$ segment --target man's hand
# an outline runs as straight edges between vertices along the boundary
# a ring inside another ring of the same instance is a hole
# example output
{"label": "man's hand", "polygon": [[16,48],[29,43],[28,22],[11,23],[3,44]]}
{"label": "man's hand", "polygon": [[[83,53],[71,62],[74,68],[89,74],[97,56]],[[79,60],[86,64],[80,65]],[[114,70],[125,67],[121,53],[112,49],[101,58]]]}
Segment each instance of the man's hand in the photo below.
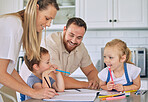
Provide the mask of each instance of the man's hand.
{"label": "man's hand", "polygon": [[88,88],[94,89],[98,89],[99,87],[99,82],[92,80],[90,80],[89,83]]}

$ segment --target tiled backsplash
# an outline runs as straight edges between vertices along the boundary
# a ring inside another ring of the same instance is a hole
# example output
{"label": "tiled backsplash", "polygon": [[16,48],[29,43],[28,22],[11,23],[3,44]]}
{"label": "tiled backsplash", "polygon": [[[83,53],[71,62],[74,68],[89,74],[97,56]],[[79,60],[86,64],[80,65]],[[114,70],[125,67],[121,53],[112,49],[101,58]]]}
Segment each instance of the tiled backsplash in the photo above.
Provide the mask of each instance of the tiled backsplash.
{"label": "tiled backsplash", "polygon": [[[97,67],[98,70],[101,70],[99,69],[100,68],[100,60],[101,60],[101,48],[105,46],[106,43],[107,43],[108,41],[111,41],[111,40],[116,38],[120,39],[126,42],[128,47],[144,47],[148,49],[148,30],[88,30],[85,35],[83,39],[83,42],[84,43],[88,51],[89,54],[90,54],[90,56],[95,66]],[[47,34],[50,34],[51,32],[55,32],[55,31],[51,31],[49,32],[48,30]],[[147,52],[147,55],[148,55],[148,52]],[[148,56],[147,56],[147,59],[148,59]],[[147,69],[148,69],[148,66]],[[148,62],[148,60],[147,61]]]}

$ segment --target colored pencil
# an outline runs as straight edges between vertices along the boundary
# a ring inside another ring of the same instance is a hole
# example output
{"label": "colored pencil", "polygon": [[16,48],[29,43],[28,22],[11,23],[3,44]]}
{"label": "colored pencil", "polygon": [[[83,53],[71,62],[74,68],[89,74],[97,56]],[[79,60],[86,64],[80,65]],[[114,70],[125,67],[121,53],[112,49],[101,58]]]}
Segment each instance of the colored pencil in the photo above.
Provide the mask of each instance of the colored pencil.
{"label": "colored pencil", "polygon": [[68,72],[56,69],[56,71],[57,71],[65,73],[70,74],[70,72]]}

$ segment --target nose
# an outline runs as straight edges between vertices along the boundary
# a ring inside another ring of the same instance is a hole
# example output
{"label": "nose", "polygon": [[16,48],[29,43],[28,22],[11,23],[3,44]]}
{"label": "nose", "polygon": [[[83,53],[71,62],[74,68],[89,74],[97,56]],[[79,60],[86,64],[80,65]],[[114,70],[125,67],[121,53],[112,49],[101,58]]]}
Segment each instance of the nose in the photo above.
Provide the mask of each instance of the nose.
{"label": "nose", "polygon": [[71,41],[73,42],[71,43],[77,43],[76,37],[73,37]]}
{"label": "nose", "polygon": [[104,58],[104,63],[109,63],[110,62],[109,58]]}
{"label": "nose", "polygon": [[46,22],[46,26],[50,27],[51,23],[51,20],[50,20]]}

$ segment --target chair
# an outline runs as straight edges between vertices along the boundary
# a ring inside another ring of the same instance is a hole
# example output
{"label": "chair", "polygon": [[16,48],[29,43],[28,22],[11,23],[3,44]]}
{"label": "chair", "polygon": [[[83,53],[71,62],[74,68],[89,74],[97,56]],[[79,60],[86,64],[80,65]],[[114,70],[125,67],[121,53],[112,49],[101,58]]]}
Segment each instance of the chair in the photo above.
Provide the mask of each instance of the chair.
{"label": "chair", "polygon": [[[26,83],[27,83],[27,80],[31,73],[31,72],[26,65],[24,61],[20,68],[19,74]],[[17,92],[17,99],[21,101],[23,101],[25,98],[23,94]]]}

